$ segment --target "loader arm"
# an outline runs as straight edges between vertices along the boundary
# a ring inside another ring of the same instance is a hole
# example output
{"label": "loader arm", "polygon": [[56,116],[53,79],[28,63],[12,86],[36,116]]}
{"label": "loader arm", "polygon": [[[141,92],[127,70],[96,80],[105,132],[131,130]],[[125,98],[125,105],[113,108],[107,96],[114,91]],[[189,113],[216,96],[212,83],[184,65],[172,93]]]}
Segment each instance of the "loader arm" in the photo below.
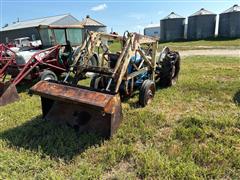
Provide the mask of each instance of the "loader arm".
{"label": "loader arm", "polygon": [[[135,53],[132,49],[132,39],[134,39],[134,34],[133,37],[129,36],[123,49],[122,53],[117,62],[117,64],[115,68],[113,74],[113,78],[115,75],[117,80],[116,86],[114,92],[117,93],[118,93],[120,85],[123,79],[123,77],[127,70],[128,65],[130,61],[130,57]],[[119,74],[116,76],[116,73],[120,70]]]}
{"label": "loader arm", "polygon": [[[6,72],[7,69],[9,65],[16,63],[16,53],[12,50],[3,44],[0,44],[0,78],[3,78],[5,76]],[[8,52],[12,53],[10,54],[10,56]]]}
{"label": "loader arm", "polygon": [[[47,59],[50,55],[56,51],[60,51],[59,50],[61,46],[60,45],[56,45],[56,46],[43,50],[34,54],[23,68],[17,76],[12,82],[15,86],[21,82],[34,68],[40,64],[44,64],[43,59]],[[40,57],[39,55],[45,53],[47,53],[44,56]],[[59,67],[57,67],[55,68],[60,68],[61,70],[65,70]]]}
{"label": "loader arm", "polygon": [[[73,83],[76,84],[84,72],[82,67],[87,66],[88,66],[89,62],[94,55],[96,53],[94,52],[95,48],[99,46],[101,41],[99,39],[99,34],[95,32],[88,32],[86,37],[82,45],[79,47],[78,52],[73,58],[73,62],[70,69],[70,72],[72,72],[75,70],[76,70],[74,79],[75,79]],[[82,64],[81,62],[82,60]]]}

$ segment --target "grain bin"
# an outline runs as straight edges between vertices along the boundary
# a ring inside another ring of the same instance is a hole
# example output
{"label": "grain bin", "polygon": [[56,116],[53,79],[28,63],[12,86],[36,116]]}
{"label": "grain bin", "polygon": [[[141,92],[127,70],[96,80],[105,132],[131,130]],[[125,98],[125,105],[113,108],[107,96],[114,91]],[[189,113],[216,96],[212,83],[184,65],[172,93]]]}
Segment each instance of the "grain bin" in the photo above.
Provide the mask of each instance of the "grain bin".
{"label": "grain bin", "polygon": [[191,40],[195,40],[202,39],[212,38],[215,36],[216,18],[216,14],[215,14],[203,8],[200,10],[188,17],[187,35],[187,39]]}
{"label": "grain bin", "polygon": [[184,39],[184,30],[185,18],[172,12],[166,17],[160,21],[160,41],[175,41]]}
{"label": "grain bin", "polygon": [[234,6],[228,9],[222,13],[220,14],[219,21],[219,34],[218,32],[219,37],[229,38],[233,38],[240,37],[240,6],[236,5],[234,5]]}

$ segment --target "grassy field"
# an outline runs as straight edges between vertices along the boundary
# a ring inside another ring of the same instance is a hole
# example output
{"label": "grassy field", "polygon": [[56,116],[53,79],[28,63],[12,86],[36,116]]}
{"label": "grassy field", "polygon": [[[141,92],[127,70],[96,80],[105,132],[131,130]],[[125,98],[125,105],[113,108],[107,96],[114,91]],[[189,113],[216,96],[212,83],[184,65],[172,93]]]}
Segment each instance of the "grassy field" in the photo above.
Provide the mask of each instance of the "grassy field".
{"label": "grassy field", "polygon": [[[218,39],[215,39],[211,40],[205,40],[193,41],[175,42],[161,42],[160,41],[159,46],[160,51],[164,46],[168,46],[169,47],[173,50],[178,50],[176,51],[185,50],[206,49],[240,49],[240,39],[233,39],[235,40],[229,39],[223,39],[225,40]],[[113,51],[120,50],[121,48],[121,47],[120,43],[114,42],[114,43],[110,45],[110,50]]]}
{"label": "grassy field", "polygon": [[229,39],[214,39],[210,40],[202,40],[194,41],[176,42],[169,42],[163,43],[163,42],[159,44],[160,48],[166,46],[168,46],[172,48],[172,49],[179,50],[183,50],[200,49],[219,49],[224,48],[224,49],[228,48],[237,49],[235,48],[239,49],[240,47],[240,39],[233,39],[235,40]]}
{"label": "grassy field", "polygon": [[238,179],[240,175],[240,64],[240,58],[212,57],[190,57],[183,59],[181,72],[178,84],[174,87],[158,90],[151,105],[141,109],[137,104],[138,95],[122,104],[123,108],[124,119],[117,133],[109,140],[103,140],[93,135],[80,134],[68,127],[46,122],[41,119],[41,111],[40,98],[36,96],[30,97],[24,90],[21,94],[21,101],[4,107],[0,107],[0,179],[21,179],[26,178],[47,179],[63,179],[67,178],[76,179],[105,179],[109,178],[128,179],[147,178],[170,179],[201,179],[205,178],[210,179]]}

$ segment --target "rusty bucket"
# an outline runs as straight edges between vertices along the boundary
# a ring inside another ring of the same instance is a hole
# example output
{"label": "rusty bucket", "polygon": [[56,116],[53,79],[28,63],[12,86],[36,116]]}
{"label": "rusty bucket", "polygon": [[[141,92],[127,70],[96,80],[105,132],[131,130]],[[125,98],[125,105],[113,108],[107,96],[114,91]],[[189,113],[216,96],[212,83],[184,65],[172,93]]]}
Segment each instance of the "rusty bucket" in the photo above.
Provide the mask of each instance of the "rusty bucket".
{"label": "rusty bucket", "polygon": [[19,96],[17,92],[16,86],[10,82],[9,81],[4,83],[0,82],[0,106],[3,106],[16,101],[19,100]]}
{"label": "rusty bucket", "polygon": [[81,132],[91,133],[95,133],[100,135],[104,137],[110,137],[117,129],[122,119],[122,112],[121,103],[119,95],[115,95],[96,91],[89,88],[83,87],[78,87],[60,83],[54,82],[44,81],[40,81],[31,88],[30,91],[33,95],[34,94],[41,96],[43,119],[49,120],[60,123],[65,123],[73,127]]}

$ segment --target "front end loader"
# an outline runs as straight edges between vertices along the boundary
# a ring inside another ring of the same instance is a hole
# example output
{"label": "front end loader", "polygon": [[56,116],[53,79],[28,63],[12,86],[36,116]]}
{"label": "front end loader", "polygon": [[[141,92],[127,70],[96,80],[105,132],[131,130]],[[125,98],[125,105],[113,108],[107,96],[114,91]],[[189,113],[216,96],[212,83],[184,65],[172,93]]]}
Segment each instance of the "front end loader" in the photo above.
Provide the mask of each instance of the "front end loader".
{"label": "front end loader", "polygon": [[[0,81],[0,106],[5,105],[12,102],[17,101],[19,98],[17,91],[14,85],[10,82],[4,83]],[[4,44],[0,44],[0,80],[4,75],[4,73],[9,65],[15,62],[16,57],[16,53]]]}
{"label": "front end loader", "polygon": [[[78,54],[74,58],[73,63],[68,74],[63,82],[51,81],[41,81],[31,88],[31,93],[41,95],[43,118],[49,120],[70,125],[81,132],[96,133],[102,136],[107,137],[112,136],[119,126],[122,120],[122,116],[121,99],[125,97],[131,97],[133,93],[137,90],[139,91],[139,104],[144,107],[150,103],[154,96],[156,88],[156,83],[166,82],[169,85],[174,85],[170,82],[177,79],[180,67],[175,67],[176,64],[180,65],[180,57],[178,53],[165,48],[159,57],[157,51],[158,43],[156,39],[145,36],[135,33],[130,33],[126,32],[124,36],[112,35],[103,33],[91,32],[86,38],[81,47]],[[79,82],[88,72],[95,73],[91,80],[90,87],[80,86]],[[119,41],[122,46],[120,51],[113,53],[105,43],[109,41],[114,42]],[[90,61],[95,51],[98,51],[101,58],[99,66],[93,66]],[[71,71],[74,75],[73,79],[68,77]],[[163,82],[161,76],[167,78]],[[169,70],[163,70],[163,67]]]}
{"label": "front end loader", "polygon": [[[42,46],[38,48],[32,47],[27,46],[18,48],[19,47],[7,47],[6,45],[0,44],[0,106],[3,106],[18,100],[19,98],[16,87],[19,84],[24,81],[28,83],[33,81],[40,80],[50,80],[48,79],[56,80],[62,75],[60,74],[67,72],[70,65],[72,57],[75,53],[75,52],[82,43],[83,27],[78,25],[69,25],[67,26],[41,26],[37,27],[39,33],[42,41]],[[21,40],[26,38],[20,38]],[[95,64],[97,61],[95,58]]]}

